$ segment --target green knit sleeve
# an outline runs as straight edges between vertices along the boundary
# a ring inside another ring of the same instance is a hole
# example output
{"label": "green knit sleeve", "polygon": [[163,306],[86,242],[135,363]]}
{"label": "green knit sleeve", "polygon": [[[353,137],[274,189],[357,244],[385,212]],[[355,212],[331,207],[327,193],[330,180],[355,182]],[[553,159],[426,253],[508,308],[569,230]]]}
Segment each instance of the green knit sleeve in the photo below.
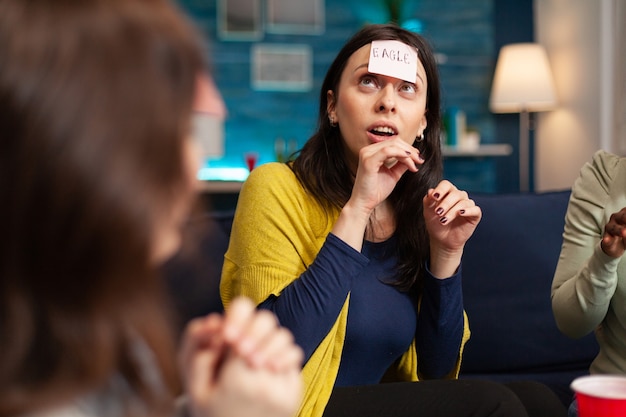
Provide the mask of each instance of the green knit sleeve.
{"label": "green knit sleeve", "polygon": [[591,162],[584,165],[573,187],[566,215],[562,249],[552,284],[552,306],[557,325],[562,332],[571,337],[581,337],[593,331],[604,319],[617,285],[617,260],[606,255],[600,248],[600,242],[606,222],[612,211],[611,188],[618,171],[619,157],[599,150],[594,156]]}

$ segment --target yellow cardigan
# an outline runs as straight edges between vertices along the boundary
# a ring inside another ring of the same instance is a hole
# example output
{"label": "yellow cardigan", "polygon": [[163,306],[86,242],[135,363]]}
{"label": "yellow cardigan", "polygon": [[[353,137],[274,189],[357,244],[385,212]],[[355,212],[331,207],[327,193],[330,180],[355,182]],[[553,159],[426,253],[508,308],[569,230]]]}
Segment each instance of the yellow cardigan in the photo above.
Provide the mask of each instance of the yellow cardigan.
{"label": "yellow cardigan", "polygon": [[[239,196],[228,249],[225,257],[220,288],[221,297],[226,309],[234,297],[242,295],[251,298],[257,305],[272,295],[279,295],[283,289],[298,277],[312,264],[339,215],[339,210],[333,209],[324,210],[312,196],[306,192],[287,165],[278,163],[268,163],[255,168],[243,186]],[[338,372],[347,324],[349,295],[334,325],[307,362],[302,371],[305,387],[304,398],[297,416],[305,417],[321,417],[328,401]],[[398,362],[390,379],[402,381],[418,381],[416,347],[414,341]],[[469,337],[469,329],[466,315],[464,333],[456,369],[450,374],[450,378],[457,378],[462,350]]]}

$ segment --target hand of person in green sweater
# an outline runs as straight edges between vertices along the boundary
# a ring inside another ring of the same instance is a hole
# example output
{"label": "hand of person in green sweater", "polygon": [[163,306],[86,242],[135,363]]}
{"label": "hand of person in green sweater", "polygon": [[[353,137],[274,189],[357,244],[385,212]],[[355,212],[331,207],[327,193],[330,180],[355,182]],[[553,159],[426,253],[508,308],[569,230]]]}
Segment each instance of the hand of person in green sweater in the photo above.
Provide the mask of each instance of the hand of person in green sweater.
{"label": "hand of person in green sweater", "polygon": [[601,242],[601,247],[605,254],[614,258],[618,258],[622,256],[626,249],[626,207],[611,215],[609,220],[604,229],[604,233]]}

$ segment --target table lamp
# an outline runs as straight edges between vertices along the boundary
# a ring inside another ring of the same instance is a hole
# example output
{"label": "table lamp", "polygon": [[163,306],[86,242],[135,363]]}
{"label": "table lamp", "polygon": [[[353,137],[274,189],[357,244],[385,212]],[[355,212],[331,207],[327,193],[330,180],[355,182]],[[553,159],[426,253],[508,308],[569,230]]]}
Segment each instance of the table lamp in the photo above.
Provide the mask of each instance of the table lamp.
{"label": "table lamp", "polygon": [[537,112],[553,109],[557,103],[553,79],[545,49],[541,45],[534,43],[517,43],[503,46],[499,53],[490,98],[490,110],[495,113],[520,113],[519,142],[519,158],[520,192],[529,192],[529,112]]}

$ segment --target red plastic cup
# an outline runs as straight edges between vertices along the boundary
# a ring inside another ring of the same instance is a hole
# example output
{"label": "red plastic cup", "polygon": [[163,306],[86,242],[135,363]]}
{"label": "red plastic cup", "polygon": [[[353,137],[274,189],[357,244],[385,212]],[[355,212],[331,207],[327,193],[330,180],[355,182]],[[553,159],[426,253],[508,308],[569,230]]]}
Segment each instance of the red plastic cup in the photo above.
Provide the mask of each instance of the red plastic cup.
{"label": "red plastic cup", "polygon": [[622,417],[626,416],[626,376],[610,375],[592,375],[576,378],[571,384],[571,388],[576,394],[579,417]]}
{"label": "red plastic cup", "polygon": [[256,152],[247,152],[244,154],[244,158],[249,171],[252,171],[256,165],[258,158],[258,153]]}

